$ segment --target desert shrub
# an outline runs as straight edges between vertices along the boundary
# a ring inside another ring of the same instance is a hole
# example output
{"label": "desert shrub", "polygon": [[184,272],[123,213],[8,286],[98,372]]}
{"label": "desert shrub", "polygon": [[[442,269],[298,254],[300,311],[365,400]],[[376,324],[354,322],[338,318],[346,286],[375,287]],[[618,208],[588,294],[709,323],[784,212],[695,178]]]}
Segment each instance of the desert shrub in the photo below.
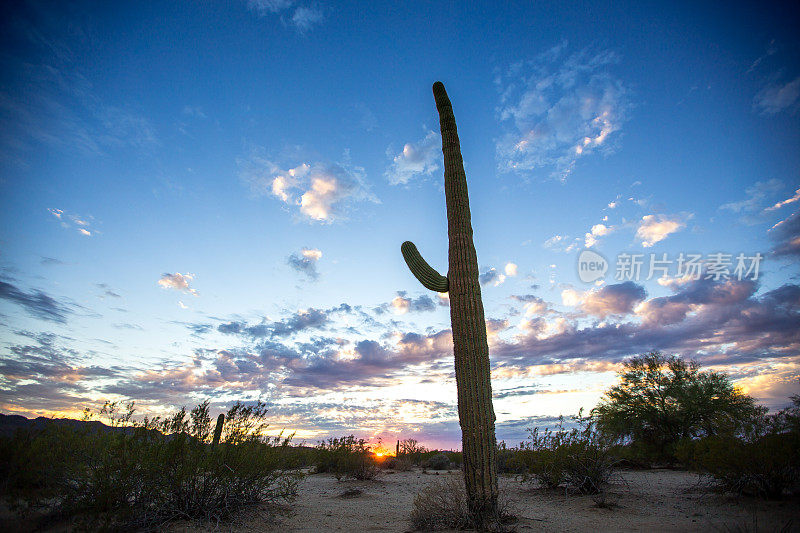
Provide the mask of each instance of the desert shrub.
{"label": "desert shrub", "polygon": [[525,473],[526,466],[522,457],[521,448],[508,447],[503,440],[498,444],[497,451],[498,472],[502,474],[506,474],[521,475]]}
{"label": "desert shrub", "polygon": [[616,460],[611,453],[611,444],[596,428],[591,418],[582,417],[580,413],[573,419],[576,425],[571,429],[564,428],[564,419],[560,418],[555,430],[546,429],[540,432],[537,428],[529,430],[529,439],[522,444],[517,456],[519,460],[525,467],[523,479],[536,481],[548,489],[563,485],[570,489],[583,494],[596,494],[612,475]]}
{"label": "desert shrub", "polygon": [[437,452],[430,452],[427,448],[423,446],[415,439],[407,439],[399,441],[398,451],[400,452],[396,455],[409,461],[414,465],[419,465],[430,456]]}
{"label": "desert shrub", "polygon": [[400,457],[390,457],[385,460],[383,464],[385,468],[403,472],[412,470],[413,465],[410,460]]}
{"label": "desert shrub", "polygon": [[463,464],[463,453],[460,451],[448,451],[448,453],[450,460],[453,464],[455,468],[461,468]]}
{"label": "desert shrub", "polygon": [[317,447],[317,454],[316,471],[320,473],[333,473],[338,480],[349,478],[359,480],[366,480],[373,479],[379,474],[379,468],[374,455],[370,447],[364,439],[357,439],[354,435],[338,438],[331,438],[326,442],[321,442]]}
{"label": "desert shrub", "polygon": [[414,530],[421,530],[432,531],[448,529],[460,530],[469,528],[472,523],[467,505],[467,498],[463,480],[453,477],[427,484],[414,498],[411,516],[411,525]]}
{"label": "desert shrub", "polygon": [[772,416],[759,416],[750,420],[744,431],[735,435],[716,436],[682,442],[677,448],[677,456],[682,462],[695,470],[709,474],[726,490],[746,495],[777,499],[800,488],[800,428],[797,423],[800,404],[800,397],[794,396],[792,406]]}
{"label": "desert shrub", "polygon": [[415,497],[412,508],[410,519],[412,529],[426,531],[476,529],[480,531],[508,531],[507,525],[514,520],[507,501],[501,498],[498,502],[496,514],[488,518],[488,522],[476,525],[468,509],[466,492],[462,476],[452,476],[426,485]]}
{"label": "desert shrub", "polygon": [[[112,422],[112,428],[92,426],[81,428],[54,425],[38,431],[20,431],[2,443],[3,456],[2,469],[9,474],[4,490],[5,497],[28,508],[50,509],[52,514],[86,522],[89,528],[159,530],[165,523],[178,518],[202,518],[216,521],[229,518],[245,506],[281,500],[292,501],[302,475],[286,469],[284,451],[289,447],[289,439],[264,437],[260,432],[244,430],[235,433],[237,438],[212,450],[205,440],[209,433],[208,422],[202,413],[208,404],[201,404],[193,417],[182,410],[165,419],[148,419],[140,423],[133,423],[130,416],[120,422],[113,411],[106,413]],[[260,423],[266,411],[263,405],[243,406],[237,403],[238,414],[229,412],[231,419],[246,423]],[[133,404],[128,411],[133,414]]]}
{"label": "desert shrub", "polygon": [[429,458],[423,463],[423,467],[427,469],[436,470],[448,470],[451,466],[450,458],[447,454],[443,453],[439,453]]}

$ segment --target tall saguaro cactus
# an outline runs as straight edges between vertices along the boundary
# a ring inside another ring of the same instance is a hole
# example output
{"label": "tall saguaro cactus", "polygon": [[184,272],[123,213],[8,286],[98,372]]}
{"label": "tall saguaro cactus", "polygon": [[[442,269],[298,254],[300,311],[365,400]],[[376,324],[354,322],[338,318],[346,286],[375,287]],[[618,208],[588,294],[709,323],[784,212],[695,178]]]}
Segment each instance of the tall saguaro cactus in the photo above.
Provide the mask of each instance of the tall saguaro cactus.
{"label": "tall saguaro cactus", "polygon": [[409,241],[404,242],[401,248],[405,261],[416,278],[427,288],[439,292],[449,292],[451,318],[457,388],[459,420],[461,425],[464,474],[469,507],[479,527],[495,514],[498,494],[495,428],[495,417],[492,402],[489,355],[476,252],[473,240],[467,185],[452,105],[442,83],[437,81],[433,86],[435,101],[440,116],[449,243],[449,271],[446,277],[441,275],[421,257],[415,245]]}

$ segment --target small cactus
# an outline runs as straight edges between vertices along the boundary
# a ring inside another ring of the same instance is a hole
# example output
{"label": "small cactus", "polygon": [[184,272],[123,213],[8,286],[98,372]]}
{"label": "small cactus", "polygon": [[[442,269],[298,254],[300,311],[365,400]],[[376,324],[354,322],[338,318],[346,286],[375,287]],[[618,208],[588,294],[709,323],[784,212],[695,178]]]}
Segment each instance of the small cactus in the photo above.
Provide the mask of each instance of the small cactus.
{"label": "small cactus", "polygon": [[427,289],[449,293],[460,425],[462,430],[462,442],[464,473],[469,509],[479,530],[496,515],[498,492],[495,421],[492,399],[489,355],[476,252],[473,241],[467,184],[452,105],[442,83],[437,81],[432,87],[440,118],[449,242],[449,271],[447,276],[442,276],[421,257],[415,245],[409,241],[402,243],[401,252],[412,273]]}
{"label": "small cactus", "polygon": [[221,413],[218,417],[217,420],[213,436],[212,445],[212,449],[216,448],[220,441],[221,436],[224,423],[225,415]]}

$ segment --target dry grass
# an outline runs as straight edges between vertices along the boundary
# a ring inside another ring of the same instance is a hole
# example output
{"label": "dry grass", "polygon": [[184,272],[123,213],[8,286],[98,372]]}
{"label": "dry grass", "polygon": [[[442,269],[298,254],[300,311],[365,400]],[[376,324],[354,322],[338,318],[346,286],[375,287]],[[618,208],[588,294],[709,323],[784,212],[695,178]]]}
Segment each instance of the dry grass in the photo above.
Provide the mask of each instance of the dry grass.
{"label": "dry grass", "polygon": [[431,483],[422,489],[414,499],[412,511],[410,518],[412,529],[422,531],[436,531],[452,529],[460,530],[473,528],[483,531],[505,532],[510,530],[509,525],[514,519],[507,501],[502,499],[498,504],[497,514],[478,527],[470,514],[467,504],[467,497],[463,481],[460,477],[450,477],[445,479]]}

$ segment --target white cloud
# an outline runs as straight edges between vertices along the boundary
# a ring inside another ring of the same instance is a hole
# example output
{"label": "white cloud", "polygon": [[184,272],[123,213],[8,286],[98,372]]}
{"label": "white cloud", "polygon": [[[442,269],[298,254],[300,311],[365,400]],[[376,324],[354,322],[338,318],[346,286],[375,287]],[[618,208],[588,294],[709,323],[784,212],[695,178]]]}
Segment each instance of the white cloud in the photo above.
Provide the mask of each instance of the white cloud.
{"label": "white cloud", "polygon": [[295,0],[248,0],[247,5],[250,10],[255,12],[261,17],[273,14],[280,14],[282,23],[292,25],[298,32],[303,33],[322,23],[324,16],[323,11],[315,7],[301,6],[296,7],[288,20],[283,15],[284,12],[288,12],[295,4]]}
{"label": "white cloud", "polygon": [[570,237],[567,235],[558,235],[558,234],[546,240],[543,244],[544,247],[557,252],[563,252],[568,253],[578,248],[581,242],[579,238],[576,238],[570,241]]}
{"label": "white cloud", "polygon": [[774,83],[767,86],[757,93],[754,99],[754,108],[762,114],[769,115],[776,114],[786,109],[795,108],[800,96],[800,76],[793,80],[784,84],[778,83]]}
{"label": "white cloud", "polygon": [[609,227],[603,224],[597,224],[591,227],[591,231],[586,233],[584,243],[587,248],[591,247],[600,242],[598,238],[607,235],[613,231],[613,227]]}
{"label": "white cloud", "polygon": [[[48,208],[47,211],[60,221],[60,225],[64,228],[74,228],[81,234],[85,236],[91,236],[98,232],[90,227],[94,219],[91,215],[87,216],[83,216],[67,213],[64,210],[52,208]],[[75,225],[70,225],[70,222]]]}
{"label": "white cloud", "polygon": [[800,187],[795,192],[793,196],[782,201],[777,202],[772,206],[765,208],[765,212],[776,210],[781,208],[787,205],[800,201]]}
{"label": "white cloud", "polygon": [[248,0],[247,4],[250,9],[256,11],[262,16],[268,13],[276,13],[292,6],[294,2],[293,0]]}
{"label": "white cloud", "polygon": [[509,277],[513,277],[517,275],[518,273],[518,265],[512,262],[510,262],[505,265],[504,272],[505,270],[505,275]]}
{"label": "white cloud", "polygon": [[306,258],[314,261],[318,261],[322,256],[322,251],[318,249],[302,248],[301,254]]}
{"label": "white cloud", "polygon": [[201,106],[195,106],[185,105],[183,108],[182,113],[187,116],[202,119],[208,118],[207,117]]}
{"label": "white cloud", "polygon": [[406,184],[416,176],[431,175],[441,167],[439,163],[442,159],[440,135],[433,131],[429,131],[424,138],[415,143],[406,143],[400,153],[393,157],[392,165],[386,170],[385,175],[391,184]]}
{"label": "white cloud", "polygon": [[636,235],[642,242],[642,247],[652,247],[654,244],[663,240],[671,234],[680,230],[686,226],[685,220],[691,217],[682,215],[644,215],[636,231]]}
{"label": "white cloud", "polygon": [[189,273],[185,274],[177,273],[172,274],[168,273],[164,273],[158,281],[158,285],[165,289],[171,289],[198,296],[199,294],[196,289],[190,288],[190,282],[194,279],[194,275]]}
{"label": "white cloud", "polygon": [[304,32],[309,30],[323,21],[323,13],[319,9],[301,6],[297,8],[292,16],[291,21],[298,31]]}
{"label": "white cloud", "polygon": [[368,192],[364,169],[346,164],[322,163],[302,163],[286,170],[269,160],[253,154],[249,159],[239,159],[240,175],[255,194],[274,196],[292,208],[296,209],[300,217],[312,222],[329,223],[345,217],[346,212],[354,203],[367,200],[377,202],[376,198]]}
{"label": "white cloud", "polygon": [[568,56],[565,52],[566,45],[562,44],[551,49],[532,61],[518,63],[512,66],[506,75],[495,80],[502,92],[498,115],[504,126],[505,132],[496,143],[500,171],[529,171],[540,167],[552,169],[551,176],[564,180],[571,172],[578,159],[599,150],[608,151],[612,148],[610,141],[625,121],[629,105],[627,91],[622,82],[609,72],[611,66],[618,62],[618,57],[611,51],[594,53],[586,49]]}

